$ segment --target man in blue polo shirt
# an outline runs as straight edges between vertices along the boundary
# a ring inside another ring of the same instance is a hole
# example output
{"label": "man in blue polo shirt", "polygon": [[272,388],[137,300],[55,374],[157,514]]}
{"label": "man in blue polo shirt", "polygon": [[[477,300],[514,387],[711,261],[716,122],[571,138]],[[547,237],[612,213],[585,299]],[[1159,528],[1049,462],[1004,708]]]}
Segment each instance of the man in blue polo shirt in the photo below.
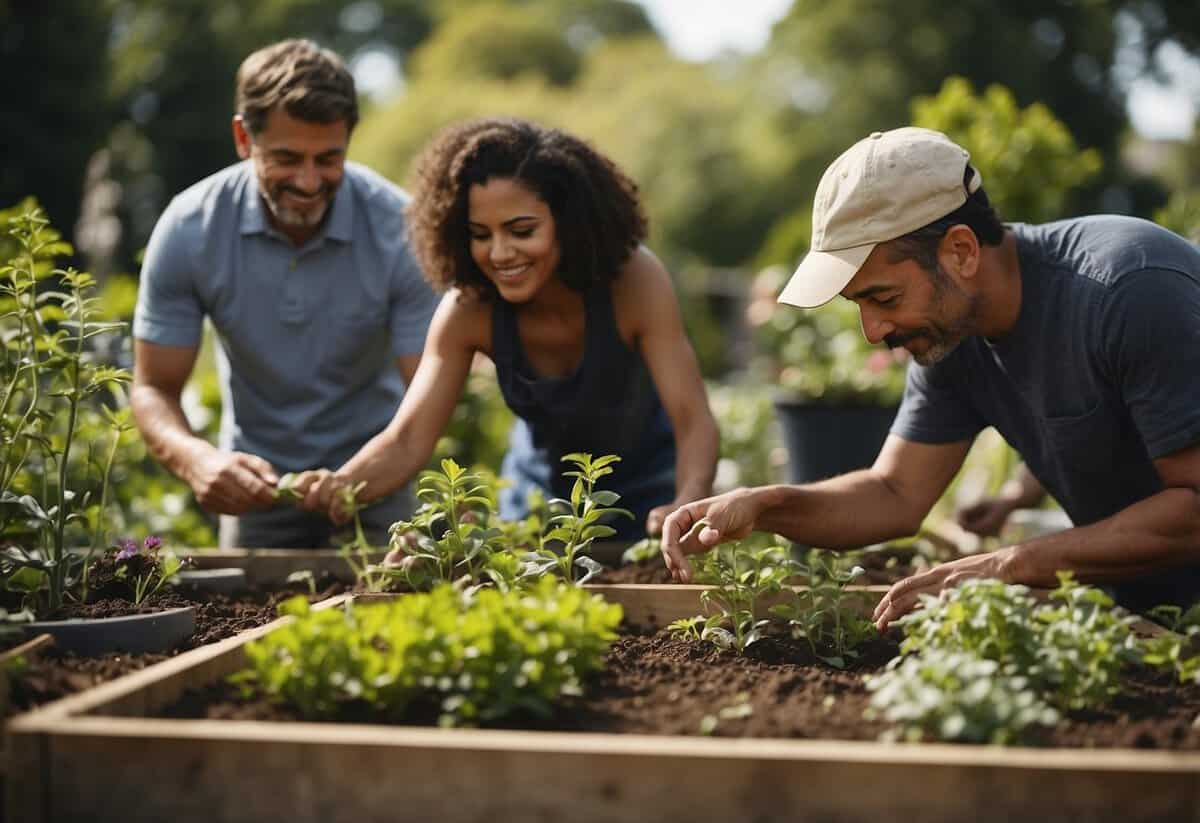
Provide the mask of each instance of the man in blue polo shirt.
{"label": "man in blue polo shirt", "polygon": [[994,426],[1020,454],[1031,473],[1062,505],[1075,527],[992,552],[956,560],[899,582],[883,597],[874,616],[880,629],[916,605],[921,594],[934,594],[971,576],[1039,586],[1054,586],[1058,570],[1072,571],[1081,581],[1110,585],[1119,601],[1134,608],[1200,599],[1200,249],[1148,221],[1118,216],[1095,216],[1038,225],[1000,223],[964,150],[936,131],[904,128],[872,135],[853,146],[828,167],[814,200],[812,248],[778,299],[796,306],[812,308],[840,295],[857,303],[868,341],[906,348],[913,356],[902,406],[873,467],[809,485],[744,489],[690,504],[669,515],[664,525],[663,551],[667,564],[680,580],[690,577],[685,555],[759,528],[811,545],[848,549],[914,533],[962,464],[974,436],[985,426]]}
{"label": "man in blue polo shirt", "polygon": [[[387,180],[346,160],[347,144],[358,117],[354,80],[339,57],[307,40],[288,40],[250,54],[238,70],[233,136],[241,162],[197,183],[174,198],[159,219],[146,250],[134,323],[135,371],[131,400],[135,419],[154,457],[191,486],[203,508],[221,514],[221,546],[313,547],[330,545],[332,525],[325,516],[276,504],[274,492],[280,473],[341,465],[388,422],[416,368],[436,299],[407,248],[402,212],[407,196]],[[196,436],[184,417],[180,394],[195,364],[205,316],[215,328],[223,411],[219,448]],[[386,527],[409,512],[409,496],[399,493],[363,511],[364,523],[377,542],[386,542]]]}

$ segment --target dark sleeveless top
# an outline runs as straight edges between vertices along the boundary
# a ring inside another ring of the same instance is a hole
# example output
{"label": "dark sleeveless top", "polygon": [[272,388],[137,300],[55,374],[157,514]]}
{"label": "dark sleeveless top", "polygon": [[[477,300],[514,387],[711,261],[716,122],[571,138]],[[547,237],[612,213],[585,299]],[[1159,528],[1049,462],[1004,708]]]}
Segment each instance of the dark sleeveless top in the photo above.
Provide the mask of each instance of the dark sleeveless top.
{"label": "dark sleeveless top", "polygon": [[636,522],[623,517],[612,524],[619,532],[613,539],[638,539],[644,536],[644,520],[650,509],[674,499],[675,442],[672,429],[643,358],[621,340],[614,313],[609,285],[592,288],[585,295],[585,344],[581,362],[572,374],[562,377],[539,377],[524,353],[518,332],[516,307],[500,299],[493,306],[492,354],[502,395],[516,416],[501,474],[513,484],[501,492],[501,516],[516,518],[527,514],[526,496],[531,489],[539,488],[549,496],[568,498],[574,479],[561,477],[568,467],[559,458],[568,453],[617,454],[623,459],[599,485],[623,495],[617,505],[635,512]]}

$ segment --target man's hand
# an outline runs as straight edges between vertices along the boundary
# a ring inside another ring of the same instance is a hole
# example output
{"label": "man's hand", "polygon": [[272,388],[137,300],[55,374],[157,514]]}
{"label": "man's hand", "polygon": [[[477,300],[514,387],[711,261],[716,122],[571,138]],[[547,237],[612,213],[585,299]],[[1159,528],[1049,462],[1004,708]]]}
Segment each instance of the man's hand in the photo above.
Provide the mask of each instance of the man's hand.
{"label": "man's hand", "polygon": [[688,504],[698,500],[699,496],[694,495],[682,494],[669,503],[653,508],[648,514],[645,525],[646,531],[649,536],[656,536],[661,533],[665,520],[671,513]]}
{"label": "man's hand", "polygon": [[755,489],[738,489],[724,494],[692,502],[679,508],[667,517],[663,525],[661,548],[664,560],[675,581],[685,583],[691,581],[691,568],[684,555],[703,552],[719,543],[743,538],[751,532],[763,508]]}
{"label": "man's hand", "polygon": [[970,506],[965,507],[957,512],[956,519],[959,525],[968,531],[983,537],[990,537],[998,534],[1016,507],[1015,501],[997,497],[988,497]]}
{"label": "man's hand", "polygon": [[894,584],[880,601],[874,611],[872,619],[880,632],[885,631],[890,623],[911,611],[920,604],[920,594],[937,595],[947,589],[953,588],[970,578],[995,578],[1009,583],[1020,582],[1012,578],[1014,546],[988,553],[967,557],[936,566],[928,571],[913,575]]}
{"label": "man's hand", "polygon": [[275,503],[274,487],[278,481],[277,474],[269,462],[256,455],[212,449],[191,464],[188,479],[200,505],[207,511],[220,514],[238,515],[253,510],[269,508]]}
{"label": "man's hand", "polygon": [[341,498],[338,493],[340,489],[348,485],[348,480],[327,469],[323,468],[300,472],[293,483],[293,488],[300,498],[297,504],[302,509],[319,512],[325,512],[336,525],[341,525],[348,521],[349,517],[341,506]]}

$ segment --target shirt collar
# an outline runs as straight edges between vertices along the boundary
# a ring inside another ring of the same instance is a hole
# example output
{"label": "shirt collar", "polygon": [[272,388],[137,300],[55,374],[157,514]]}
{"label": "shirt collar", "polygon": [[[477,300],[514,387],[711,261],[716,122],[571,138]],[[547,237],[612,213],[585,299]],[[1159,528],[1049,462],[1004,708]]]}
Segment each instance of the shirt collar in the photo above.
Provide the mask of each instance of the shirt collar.
{"label": "shirt collar", "polygon": [[[325,224],[321,231],[309,243],[327,238],[346,243],[351,242],[355,207],[353,193],[349,190],[352,184],[349,174],[344,174]],[[269,233],[277,233],[266,218],[265,205],[260,195],[257,179],[253,172],[251,160],[244,160],[247,176],[246,194],[241,208],[240,231],[243,235]]]}

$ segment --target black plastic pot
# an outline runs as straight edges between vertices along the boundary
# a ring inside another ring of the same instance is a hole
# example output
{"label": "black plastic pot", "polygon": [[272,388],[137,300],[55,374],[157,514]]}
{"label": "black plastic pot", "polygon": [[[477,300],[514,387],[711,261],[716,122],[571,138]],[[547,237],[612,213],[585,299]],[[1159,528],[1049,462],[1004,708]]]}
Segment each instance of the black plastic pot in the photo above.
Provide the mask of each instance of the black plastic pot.
{"label": "black plastic pot", "polygon": [[853,405],[825,405],[781,397],[774,401],[789,456],[789,480],[794,483],[806,483],[831,477],[871,465],[879,453],[899,406]]}
{"label": "black plastic pot", "polygon": [[195,631],[195,608],[188,606],[151,613],[107,618],[33,622],[20,626],[28,635],[49,634],[54,637],[56,648],[83,656],[93,656],[118,651],[133,653],[165,652],[190,636]]}

